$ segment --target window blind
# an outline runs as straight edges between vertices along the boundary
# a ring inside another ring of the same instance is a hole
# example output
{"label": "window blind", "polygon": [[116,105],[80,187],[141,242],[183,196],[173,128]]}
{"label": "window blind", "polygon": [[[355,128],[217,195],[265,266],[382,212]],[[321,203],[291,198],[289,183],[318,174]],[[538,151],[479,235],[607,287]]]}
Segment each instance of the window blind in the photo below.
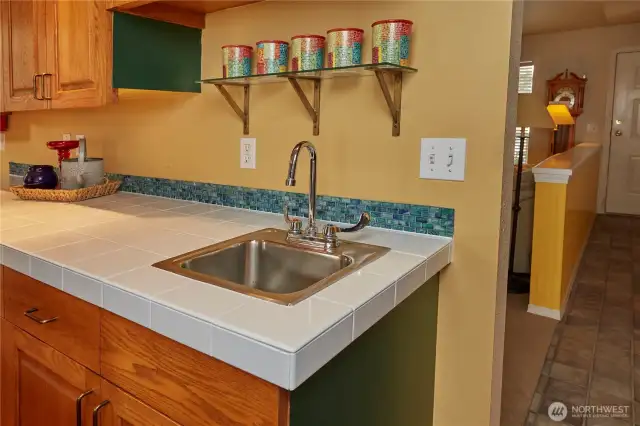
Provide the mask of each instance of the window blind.
{"label": "window blind", "polygon": [[514,165],[517,165],[518,161],[518,156],[521,148],[523,151],[523,164],[526,164],[528,160],[528,150],[530,131],[530,127],[524,127],[524,135],[525,137],[523,147],[519,146],[521,141],[520,138],[521,127],[516,127],[515,143],[514,156]]}
{"label": "window blind", "polygon": [[519,79],[518,94],[528,94],[532,93],[533,87],[534,64],[530,61],[525,62],[521,62],[519,69]]}

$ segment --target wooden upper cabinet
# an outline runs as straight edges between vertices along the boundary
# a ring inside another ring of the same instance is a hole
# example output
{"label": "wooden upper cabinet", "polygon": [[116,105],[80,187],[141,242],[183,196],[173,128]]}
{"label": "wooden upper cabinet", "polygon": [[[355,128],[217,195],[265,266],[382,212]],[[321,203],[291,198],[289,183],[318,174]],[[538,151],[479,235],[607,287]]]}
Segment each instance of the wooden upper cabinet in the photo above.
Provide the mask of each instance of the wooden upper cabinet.
{"label": "wooden upper cabinet", "polygon": [[101,394],[103,399],[109,402],[99,412],[100,417],[99,426],[181,426],[169,418],[151,408],[127,393],[104,380],[101,385]]}
{"label": "wooden upper cabinet", "polygon": [[37,97],[43,97],[41,91],[43,81],[38,80],[39,86],[35,87],[35,76],[45,72],[46,66],[46,40],[45,17],[45,3],[39,0],[0,0],[0,32],[2,63],[2,88],[4,111],[18,111],[48,109],[48,102],[43,99],[39,100]]}
{"label": "wooden upper cabinet", "polygon": [[111,18],[105,7],[104,0],[69,1],[65,0],[45,0],[47,37],[46,51],[47,63],[45,79],[45,97],[51,98],[51,108],[89,107],[105,105],[112,87],[109,81],[111,65]]}
{"label": "wooden upper cabinet", "polygon": [[[84,425],[91,425],[91,412],[100,400],[100,378],[89,370],[52,348],[2,319],[2,375],[1,379],[2,391],[2,426],[66,426],[77,425],[78,408]],[[80,399],[84,393],[89,390],[93,391]]]}

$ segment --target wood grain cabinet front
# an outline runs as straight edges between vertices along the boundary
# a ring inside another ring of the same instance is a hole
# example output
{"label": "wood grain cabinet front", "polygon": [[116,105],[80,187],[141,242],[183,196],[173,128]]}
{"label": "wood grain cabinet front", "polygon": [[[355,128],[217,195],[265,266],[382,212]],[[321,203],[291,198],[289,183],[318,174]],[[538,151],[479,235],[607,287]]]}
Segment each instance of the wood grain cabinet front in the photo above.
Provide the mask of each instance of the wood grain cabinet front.
{"label": "wood grain cabinet front", "polygon": [[79,108],[104,105],[111,99],[111,48],[112,42],[110,13],[106,11],[105,0],[68,1],[64,0],[0,0],[0,17],[2,36],[2,89],[5,111],[38,110],[56,108]]}
{"label": "wood grain cabinet front", "polygon": [[108,382],[102,379],[101,388],[101,396],[103,400],[95,409],[96,420],[92,426],[181,426],[167,417],[156,411],[132,396]]}
{"label": "wood grain cabinet front", "polygon": [[100,402],[100,378],[88,369],[6,321],[1,319],[2,337],[1,361],[2,373],[0,380],[2,388],[2,426],[87,426],[91,424],[91,410]]}
{"label": "wood grain cabinet front", "polygon": [[90,304],[9,268],[3,267],[2,271],[3,285],[3,296],[4,318],[29,333],[78,362],[96,372],[100,372],[100,308]]}
{"label": "wood grain cabinet front", "polygon": [[167,338],[139,325],[105,311],[102,311],[101,371],[103,377],[184,426],[228,426],[232,425],[281,426],[288,424],[288,413],[289,393],[270,383]]}
{"label": "wood grain cabinet front", "polygon": [[45,2],[37,0],[0,0],[0,46],[2,57],[2,65],[0,94],[3,96],[3,111],[19,111],[48,109],[49,106],[42,93],[43,73],[45,72],[46,62]]}
{"label": "wood grain cabinet front", "polygon": [[75,108],[100,106],[107,103],[111,85],[109,81],[111,65],[111,30],[110,13],[106,12],[104,1],[98,0],[71,1],[65,0],[49,0],[44,2],[46,6],[47,50],[47,72],[44,76],[46,96],[51,102],[51,108]]}

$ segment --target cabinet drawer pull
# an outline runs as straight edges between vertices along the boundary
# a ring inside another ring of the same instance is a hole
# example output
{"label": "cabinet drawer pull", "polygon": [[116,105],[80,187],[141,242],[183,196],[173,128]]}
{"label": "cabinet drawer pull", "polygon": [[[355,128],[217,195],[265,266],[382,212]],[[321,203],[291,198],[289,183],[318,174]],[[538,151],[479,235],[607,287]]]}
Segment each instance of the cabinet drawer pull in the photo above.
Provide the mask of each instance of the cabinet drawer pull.
{"label": "cabinet drawer pull", "polygon": [[52,80],[52,74],[50,73],[45,73],[41,76],[43,76],[43,90],[42,88],[43,95],[43,99],[46,100],[52,100],[52,86],[51,88]]}
{"label": "cabinet drawer pull", "polygon": [[82,426],[82,400],[87,396],[92,393],[93,393],[93,390],[88,390],[79,395],[76,400],[76,426]]}
{"label": "cabinet drawer pull", "polygon": [[32,314],[38,311],[38,308],[31,308],[24,312],[24,315],[28,317],[30,319],[40,324],[45,324],[50,323],[55,321],[59,318],[57,317],[50,318],[46,319],[42,319]]}
{"label": "cabinet drawer pull", "polygon": [[92,420],[92,426],[99,426],[99,411],[105,406],[111,402],[108,400],[104,400],[106,401],[103,401],[97,406],[93,409]]}

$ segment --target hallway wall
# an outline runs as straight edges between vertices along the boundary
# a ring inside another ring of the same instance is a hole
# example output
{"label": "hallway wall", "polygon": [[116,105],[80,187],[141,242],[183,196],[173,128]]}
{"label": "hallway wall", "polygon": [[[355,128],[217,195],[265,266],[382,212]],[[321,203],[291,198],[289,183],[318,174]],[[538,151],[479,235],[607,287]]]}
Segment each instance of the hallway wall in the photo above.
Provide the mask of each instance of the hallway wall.
{"label": "hallway wall", "polygon": [[[579,75],[586,75],[588,79],[585,91],[584,113],[578,118],[576,125],[576,142],[596,142],[604,146],[600,171],[598,194],[598,212],[604,212],[604,201],[606,185],[610,123],[610,110],[615,72],[613,61],[616,53],[622,49],[633,49],[640,50],[640,23],[581,30],[523,36],[521,61],[533,61],[535,68],[532,94],[546,104],[547,93],[546,80],[567,69]],[[548,147],[531,146],[529,151],[538,152]],[[548,144],[548,140],[537,138],[531,143]]]}

